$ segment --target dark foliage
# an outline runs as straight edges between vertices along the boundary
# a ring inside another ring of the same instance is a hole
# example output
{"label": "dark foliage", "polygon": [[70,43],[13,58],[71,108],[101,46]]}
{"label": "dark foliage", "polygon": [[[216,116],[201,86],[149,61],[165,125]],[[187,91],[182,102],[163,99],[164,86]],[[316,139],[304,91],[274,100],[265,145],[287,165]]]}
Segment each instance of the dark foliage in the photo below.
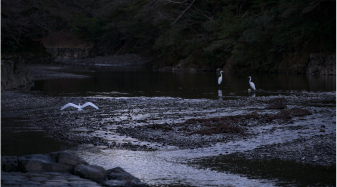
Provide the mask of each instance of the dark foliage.
{"label": "dark foliage", "polygon": [[104,0],[40,1],[6,0],[1,2],[2,6],[2,42],[3,50],[10,51],[16,51],[25,50],[32,42],[59,31],[67,31],[84,40],[94,42],[99,54],[137,53],[143,55],[150,55],[155,57],[153,67],[170,66],[183,62],[183,66],[210,69],[224,67],[232,71],[247,71],[270,72],[287,71],[291,64],[306,64],[310,53],[335,53],[336,29],[336,1],[324,0],[282,0],[278,1],[242,0],[212,0],[208,1],[180,0],[169,1],[165,0],[110,1]]}

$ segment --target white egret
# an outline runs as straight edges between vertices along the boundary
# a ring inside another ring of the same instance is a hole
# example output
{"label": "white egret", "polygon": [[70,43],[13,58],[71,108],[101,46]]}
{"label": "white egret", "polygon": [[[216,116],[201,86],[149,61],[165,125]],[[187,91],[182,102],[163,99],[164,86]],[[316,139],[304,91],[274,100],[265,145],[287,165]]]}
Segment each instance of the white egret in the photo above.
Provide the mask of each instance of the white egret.
{"label": "white egret", "polygon": [[249,78],[249,83],[251,88],[255,91],[256,90],[255,85],[252,81],[251,83],[251,76],[247,77]]}
{"label": "white egret", "polygon": [[218,83],[219,85],[222,81],[222,72],[224,71],[220,71],[221,76],[218,78]]}
{"label": "white egret", "polygon": [[79,111],[83,110],[81,109],[87,106],[91,106],[97,109],[99,109],[97,106],[90,102],[87,102],[83,105],[79,105],[81,104],[77,105],[73,104],[74,103],[69,103],[63,106],[60,110],[64,110],[66,108],[70,106],[77,108],[78,108],[78,112]]}

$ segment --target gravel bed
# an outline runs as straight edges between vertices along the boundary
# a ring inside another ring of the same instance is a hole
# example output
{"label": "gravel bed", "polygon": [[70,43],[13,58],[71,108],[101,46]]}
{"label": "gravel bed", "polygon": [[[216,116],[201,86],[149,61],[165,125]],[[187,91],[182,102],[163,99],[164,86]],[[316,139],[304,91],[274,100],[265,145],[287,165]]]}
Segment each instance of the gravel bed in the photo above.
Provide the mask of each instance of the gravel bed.
{"label": "gravel bed", "polygon": [[[222,101],[202,99],[188,99],[160,97],[156,98],[134,97],[127,98],[67,97],[50,97],[34,92],[12,91],[3,91],[2,96],[2,116],[13,116],[18,115],[33,119],[35,124],[43,129],[49,134],[59,139],[84,144],[93,144],[97,146],[113,147],[137,150],[164,150],[172,146],[181,149],[191,149],[211,147],[220,142],[224,144],[237,141],[245,141],[258,138],[264,134],[273,136],[275,132],[285,130],[300,134],[311,128],[301,123],[308,123],[312,126],[318,126],[313,129],[315,133],[305,137],[299,136],[280,143],[260,145],[253,149],[237,151],[233,153],[243,157],[259,159],[261,158],[291,160],[306,163],[322,165],[328,165],[335,164],[335,111],[335,92],[296,92],[289,96],[275,96],[256,98],[244,98]],[[60,108],[68,102],[83,103],[90,101],[98,105],[99,111],[88,107],[81,111],[69,108],[61,112]],[[318,119],[324,122],[320,125],[310,120]],[[262,132],[261,128],[266,128]]]}
{"label": "gravel bed", "polygon": [[242,152],[238,152],[230,155],[247,159],[279,159],[289,161],[295,161],[299,163],[308,163],[312,165],[332,166],[336,164],[336,152],[335,135],[319,135],[309,138],[300,138],[293,141],[280,144],[276,144],[265,146],[260,147],[250,151]]}

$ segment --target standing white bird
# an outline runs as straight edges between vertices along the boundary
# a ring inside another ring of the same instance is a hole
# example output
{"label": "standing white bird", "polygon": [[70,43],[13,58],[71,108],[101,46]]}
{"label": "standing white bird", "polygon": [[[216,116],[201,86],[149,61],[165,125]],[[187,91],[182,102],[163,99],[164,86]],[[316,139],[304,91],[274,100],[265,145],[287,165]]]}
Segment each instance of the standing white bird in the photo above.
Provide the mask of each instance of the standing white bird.
{"label": "standing white bird", "polygon": [[220,71],[221,76],[218,78],[218,83],[219,85],[222,81],[222,72],[224,71]]}
{"label": "standing white bird", "polygon": [[62,110],[70,106],[77,108],[78,108],[78,112],[79,111],[83,110],[81,109],[87,106],[91,106],[97,109],[99,109],[97,106],[90,102],[87,102],[83,105],[79,105],[81,104],[77,105],[73,104],[74,103],[69,103],[63,106],[60,110]]}
{"label": "standing white bird", "polygon": [[249,83],[251,88],[255,91],[256,90],[255,85],[252,81],[251,83],[251,76],[247,77],[249,78]]}

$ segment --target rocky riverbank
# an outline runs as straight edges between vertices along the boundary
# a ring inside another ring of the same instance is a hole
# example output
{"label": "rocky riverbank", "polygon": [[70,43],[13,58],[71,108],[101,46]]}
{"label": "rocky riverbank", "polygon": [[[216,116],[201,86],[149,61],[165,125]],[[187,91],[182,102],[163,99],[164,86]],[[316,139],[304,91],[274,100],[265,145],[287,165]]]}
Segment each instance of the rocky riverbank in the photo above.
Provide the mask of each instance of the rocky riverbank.
{"label": "rocky riverbank", "polygon": [[[102,149],[118,149],[154,151],[164,152],[165,157],[187,157],[192,163],[194,159],[218,157],[224,158],[235,156],[245,159],[259,160],[263,159],[270,160],[288,160],[315,166],[335,167],[336,161],[336,92],[328,92],[287,91],[277,96],[259,97],[239,97],[223,101],[206,99],[188,99],[165,97],[53,97],[27,91],[2,91],[2,114],[15,113],[32,120],[36,126],[40,127],[50,135],[58,139],[81,144],[90,144]],[[81,111],[71,108],[60,110],[62,106],[70,102],[75,103],[84,103],[88,101],[92,102],[100,108],[98,110],[88,107]]]}
{"label": "rocky riverbank", "polygon": [[61,151],[45,154],[37,154],[18,157],[14,156],[5,156],[1,157],[2,168],[1,177],[1,186],[77,186],[127,186],[144,187],[148,185],[144,184],[140,180],[129,173],[118,167],[107,170],[100,166],[94,165],[90,165],[85,161],[76,155],[66,151]]}
{"label": "rocky riverbank", "polygon": [[[36,125],[42,128],[49,134],[57,138],[82,144],[93,144],[97,146],[116,147],[137,150],[161,150],[173,146],[183,149],[192,149],[204,147],[211,147],[220,142],[225,143],[248,140],[261,137],[276,136],[283,139],[284,133],[288,131],[292,133],[287,141],[275,142],[269,142],[269,146],[258,147],[249,155],[257,155],[276,149],[281,152],[291,142],[298,146],[292,147],[299,149],[299,145],[319,147],[323,144],[329,147],[305,152],[294,151],[288,152],[287,159],[295,159],[304,157],[313,159],[300,159],[301,161],[314,164],[335,164],[335,152],[330,150],[335,150],[335,92],[319,92],[315,93],[303,92],[294,92],[288,96],[275,96],[256,98],[245,98],[221,101],[202,99],[158,98],[102,98],[52,97],[30,93],[20,93],[16,91],[2,92],[2,108],[11,111],[21,110],[23,116],[33,119]],[[99,106],[99,110],[88,108],[82,111],[70,108],[60,111],[61,107],[68,102],[83,103],[89,100]],[[273,153],[271,157],[283,158],[282,154]],[[279,131],[283,132],[280,134],[274,134]],[[320,103],[329,103],[325,105]]]}

